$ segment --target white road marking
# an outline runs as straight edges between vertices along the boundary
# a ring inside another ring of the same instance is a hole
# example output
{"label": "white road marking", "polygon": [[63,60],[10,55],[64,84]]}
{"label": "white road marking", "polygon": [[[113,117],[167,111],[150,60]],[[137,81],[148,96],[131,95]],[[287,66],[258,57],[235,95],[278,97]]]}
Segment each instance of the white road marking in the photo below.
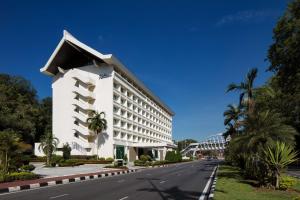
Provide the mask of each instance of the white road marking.
{"label": "white road marking", "polygon": [[117,181],[119,183],[125,182],[124,181],[126,180],[122,179]]}
{"label": "white road marking", "polygon": [[161,184],[165,183],[167,181],[160,181],[162,182],[158,182]]}
{"label": "white road marking", "polygon": [[199,200],[204,200],[207,192],[208,192],[209,187],[213,177],[216,171],[216,168],[218,167],[215,167],[206,185],[200,197],[199,196]]}
{"label": "white road marking", "polygon": [[54,199],[58,198],[69,195],[70,194],[61,194],[63,195],[53,196],[55,197],[51,197],[48,199]]}
{"label": "white road marking", "polygon": [[128,198],[128,196],[126,196],[120,199],[118,200],[123,200]]}
{"label": "white road marking", "polygon": [[149,174],[145,174],[148,176],[152,175],[148,173]]}

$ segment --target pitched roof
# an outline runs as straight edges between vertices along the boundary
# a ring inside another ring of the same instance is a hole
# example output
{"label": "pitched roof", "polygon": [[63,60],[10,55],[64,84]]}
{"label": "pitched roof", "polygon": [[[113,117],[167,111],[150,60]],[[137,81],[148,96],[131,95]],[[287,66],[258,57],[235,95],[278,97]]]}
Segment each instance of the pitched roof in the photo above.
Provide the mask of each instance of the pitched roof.
{"label": "pitched roof", "polygon": [[78,40],[68,32],[65,29],[63,32],[63,36],[59,43],[45,65],[39,70],[43,73],[52,76],[56,75],[59,71],[58,67],[65,69],[69,69],[79,67],[92,62],[95,61],[99,63],[106,63],[112,65],[123,73],[137,85],[152,99],[166,110],[169,114],[174,115],[175,113],[165,104],[149,89],[131,72],[115,57],[111,54],[103,54],[86,45]]}

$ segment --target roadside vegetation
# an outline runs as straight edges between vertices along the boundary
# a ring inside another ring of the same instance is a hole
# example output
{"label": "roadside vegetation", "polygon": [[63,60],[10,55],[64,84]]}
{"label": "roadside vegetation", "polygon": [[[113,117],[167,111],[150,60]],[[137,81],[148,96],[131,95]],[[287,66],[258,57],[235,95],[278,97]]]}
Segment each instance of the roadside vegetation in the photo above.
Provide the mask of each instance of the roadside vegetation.
{"label": "roadside vegetation", "polygon": [[[300,19],[300,0],[295,0],[290,3],[286,12],[279,20],[275,28],[273,37],[274,43],[270,46],[267,57],[270,63],[268,70],[274,73],[272,77],[263,85],[259,87],[255,87],[255,82],[258,72],[256,68],[251,69],[241,83],[237,84],[233,83],[228,86],[227,92],[235,91],[239,93],[238,104],[234,104],[228,105],[228,109],[224,112],[226,131],[224,134],[228,141],[225,153],[225,159],[228,164],[235,167],[225,166],[221,166],[218,176],[221,178],[218,181],[216,192],[216,199],[288,199],[295,198],[290,194],[278,190],[290,190],[298,184],[299,188],[299,182],[285,176],[284,172],[288,165],[292,164],[298,160],[299,156],[300,106],[300,70],[299,66],[300,50],[300,32],[298,31]],[[300,196],[299,191],[294,191],[292,195]]]}

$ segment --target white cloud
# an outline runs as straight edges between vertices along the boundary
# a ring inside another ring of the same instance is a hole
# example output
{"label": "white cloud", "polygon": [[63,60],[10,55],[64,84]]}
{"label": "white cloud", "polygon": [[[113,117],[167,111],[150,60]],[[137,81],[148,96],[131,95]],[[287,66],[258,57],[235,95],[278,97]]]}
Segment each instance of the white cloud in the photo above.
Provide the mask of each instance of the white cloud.
{"label": "white cloud", "polygon": [[256,21],[260,21],[264,20],[268,18],[276,17],[280,14],[278,12],[270,10],[247,10],[243,11],[240,11],[234,14],[227,15],[222,17],[216,24],[218,26],[222,26],[226,24],[229,24],[237,22],[243,22]]}

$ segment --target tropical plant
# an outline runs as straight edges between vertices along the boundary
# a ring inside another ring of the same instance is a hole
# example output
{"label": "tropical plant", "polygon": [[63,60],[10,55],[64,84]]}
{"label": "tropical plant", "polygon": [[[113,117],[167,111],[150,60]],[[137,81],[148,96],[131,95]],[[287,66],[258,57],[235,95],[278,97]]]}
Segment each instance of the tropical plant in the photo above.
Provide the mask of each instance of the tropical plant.
{"label": "tropical plant", "polygon": [[235,134],[236,136],[236,130],[232,124],[230,123],[228,123],[226,129],[226,131],[222,134],[226,141],[229,137],[231,139]]}
{"label": "tropical plant", "polygon": [[92,110],[91,112],[90,110],[90,117],[85,121],[89,124],[88,125],[89,130],[93,131],[94,135],[95,133],[96,139],[95,137],[96,142],[97,160],[98,158],[98,150],[99,146],[98,141],[99,140],[98,135],[103,131],[107,129],[107,122],[105,118],[105,114],[104,112],[100,112],[100,113],[96,111]]}
{"label": "tropical plant", "polygon": [[70,159],[71,155],[71,150],[72,150],[69,144],[67,143],[65,144],[64,144],[62,148],[63,154],[63,159],[66,160]]}
{"label": "tropical plant", "polygon": [[55,151],[59,142],[58,138],[54,137],[52,133],[53,132],[48,132],[43,136],[42,136],[39,147],[38,148],[43,151],[47,158],[46,163],[47,166],[50,166],[50,162],[52,157],[53,152]]}
{"label": "tropical plant", "polygon": [[18,150],[20,146],[19,147],[20,142],[20,138],[14,131],[10,130],[3,130],[5,131],[0,131],[0,158],[3,169],[3,173],[6,174],[8,171],[10,162],[13,155]]}
{"label": "tropical plant", "polygon": [[268,145],[263,151],[263,156],[262,158],[269,167],[271,169],[274,180],[274,186],[278,189],[279,187],[279,183],[281,172],[286,166],[296,161],[297,154],[293,149],[293,147],[282,142],[276,141],[278,142]]}
{"label": "tropical plant", "polygon": [[254,91],[253,84],[255,79],[257,75],[257,68],[252,68],[248,73],[244,82],[242,82],[239,84],[231,83],[228,87],[227,92],[236,90],[239,91],[240,91],[240,106],[244,105],[245,104],[247,108],[249,114],[253,113],[254,109],[254,105],[253,96]]}

